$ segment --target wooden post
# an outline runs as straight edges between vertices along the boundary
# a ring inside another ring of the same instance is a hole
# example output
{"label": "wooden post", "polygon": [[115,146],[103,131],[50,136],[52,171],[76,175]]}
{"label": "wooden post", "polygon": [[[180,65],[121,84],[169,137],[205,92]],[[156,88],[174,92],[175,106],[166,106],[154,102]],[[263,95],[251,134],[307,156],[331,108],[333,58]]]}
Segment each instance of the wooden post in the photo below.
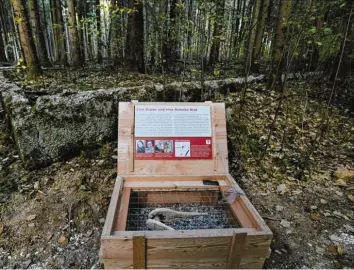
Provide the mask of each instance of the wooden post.
{"label": "wooden post", "polygon": [[244,246],[246,241],[247,235],[247,233],[238,233],[234,232],[230,249],[227,265],[227,269],[238,269],[240,268],[240,264],[243,254]]}
{"label": "wooden post", "polygon": [[131,101],[133,108],[132,107],[133,113],[133,119],[131,127],[131,134],[129,152],[129,162],[128,167],[129,165],[129,171],[132,172],[134,171],[134,160],[135,152],[134,154],[135,146],[134,138],[135,130],[135,103],[138,103],[138,100],[131,100]]}
{"label": "wooden post", "polygon": [[133,236],[133,268],[136,269],[145,269],[146,267],[146,242],[145,233],[143,232],[135,232]]}

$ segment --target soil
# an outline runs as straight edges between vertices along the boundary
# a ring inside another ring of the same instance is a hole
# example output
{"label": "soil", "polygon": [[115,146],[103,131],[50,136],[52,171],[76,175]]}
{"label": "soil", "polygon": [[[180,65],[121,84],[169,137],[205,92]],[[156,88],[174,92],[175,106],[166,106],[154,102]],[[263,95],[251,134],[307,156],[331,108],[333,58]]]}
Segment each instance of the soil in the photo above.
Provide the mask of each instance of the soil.
{"label": "soil", "polygon": [[[0,121],[0,268],[99,268],[99,241],[115,179],[116,151],[116,142],[104,145],[97,151],[87,153],[66,162],[56,163],[46,168],[34,171],[26,171],[23,167],[2,115]],[[353,169],[352,153],[340,151],[335,155],[333,148],[328,148],[325,156],[316,163],[321,164],[311,171],[311,177],[300,179],[288,176],[273,181],[269,171],[261,177],[252,171],[251,165],[244,162],[245,172],[240,170],[240,163],[237,152],[230,151],[230,166],[234,177],[268,224],[274,234],[271,246],[272,252],[265,264],[265,268],[354,268],[354,233],[353,178],[347,179],[344,184],[335,177],[336,169],[345,167]],[[254,120],[255,131],[260,130]],[[337,150],[343,145],[339,144],[335,146]],[[272,146],[269,151],[275,151]]]}

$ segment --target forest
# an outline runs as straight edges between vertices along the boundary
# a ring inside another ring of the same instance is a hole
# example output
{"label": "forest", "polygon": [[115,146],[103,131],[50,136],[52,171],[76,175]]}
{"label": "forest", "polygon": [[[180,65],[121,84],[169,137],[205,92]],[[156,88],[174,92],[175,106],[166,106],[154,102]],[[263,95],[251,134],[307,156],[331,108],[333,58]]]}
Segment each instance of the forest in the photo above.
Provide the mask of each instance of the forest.
{"label": "forest", "polygon": [[0,268],[100,268],[99,253],[101,233],[112,192],[119,152],[117,145],[118,102],[134,100],[153,102],[223,102],[226,107],[228,162],[230,171],[273,232],[270,257],[266,261],[264,268],[352,268],[354,253],[354,0],[348,0],[44,0],[0,0]]}

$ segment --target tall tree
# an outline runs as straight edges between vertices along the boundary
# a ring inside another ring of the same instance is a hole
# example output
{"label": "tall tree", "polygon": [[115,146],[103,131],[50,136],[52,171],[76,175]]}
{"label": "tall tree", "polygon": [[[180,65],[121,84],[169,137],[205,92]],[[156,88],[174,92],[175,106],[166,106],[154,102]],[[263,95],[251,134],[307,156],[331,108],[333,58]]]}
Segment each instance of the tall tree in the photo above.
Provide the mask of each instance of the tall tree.
{"label": "tall tree", "polygon": [[269,0],[261,0],[260,7],[261,5],[258,18],[258,22],[255,37],[254,44],[251,57],[251,71],[254,72],[259,72],[260,64],[260,57],[262,42],[263,37],[264,33],[265,25],[268,13],[269,5]]}
{"label": "tall tree", "polygon": [[143,7],[143,1],[139,0],[136,2],[133,0],[128,0],[128,8],[135,11],[129,13],[128,15],[127,30],[127,34],[125,50],[126,53],[125,58],[125,65],[128,69],[137,70],[142,73],[145,73],[144,47],[144,30]]}
{"label": "tall tree", "polygon": [[67,64],[67,52],[65,38],[64,23],[62,11],[62,7],[61,0],[52,0],[52,21],[54,38],[55,48],[56,55],[57,59],[62,66],[66,66]]}
{"label": "tall tree", "polygon": [[79,39],[80,62],[83,64],[84,62],[86,49],[87,47],[85,36],[86,26],[86,8],[85,1],[81,0],[76,0],[74,1],[75,5],[75,9],[79,20],[77,21],[76,22],[76,27],[78,31]]}
{"label": "tall tree", "polygon": [[224,18],[224,14],[225,0],[216,0],[216,14],[214,26],[213,36],[211,49],[210,54],[209,65],[212,66],[217,62],[219,61],[220,41],[221,43],[222,35],[223,24]]}
{"label": "tall tree", "polygon": [[[354,2],[350,0],[347,0],[345,12],[345,16],[343,16],[343,35],[342,33],[343,38],[341,47],[343,52],[340,52],[338,58],[339,65],[338,74],[338,78],[343,81],[347,77],[351,70],[351,64],[354,58],[354,33],[353,26],[354,16],[353,12],[354,6]],[[342,53],[342,58],[341,56]]]}
{"label": "tall tree", "polygon": [[35,44],[37,53],[38,56],[42,65],[47,66],[49,65],[49,62],[47,50],[45,44],[45,40],[42,26],[40,16],[38,0],[28,0],[28,6],[30,23]]}
{"label": "tall tree", "polygon": [[6,60],[5,45],[3,38],[6,34],[3,28],[4,28],[2,23],[0,20],[0,62],[6,62],[7,58]]}
{"label": "tall tree", "polygon": [[254,0],[254,2],[252,14],[252,18],[249,31],[248,46],[247,52],[246,54],[247,58],[246,63],[248,67],[251,65],[252,54],[255,42],[256,33],[259,23],[259,16],[260,12],[261,0]]}
{"label": "tall tree", "polygon": [[163,63],[165,70],[168,70],[173,64],[177,59],[177,43],[176,28],[177,4],[177,0],[172,0],[171,3],[169,13],[169,23],[167,19],[166,20],[166,34],[165,36],[162,50],[164,63]]}
{"label": "tall tree", "polygon": [[292,5],[292,0],[280,0],[279,5],[279,9],[276,27],[274,44],[273,51],[273,65],[272,70],[271,77],[268,84],[268,87],[273,87],[274,85],[277,90],[282,89],[282,77],[283,71],[285,67],[285,34],[289,16],[290,16]]}
{"label": "tall tree", "polygon": [[79,37],[76,20],[75,7],[75,1],[73,0],[67,0],[68,6],[68,24],[70,36],[71,54],[71,65],[75,67],[79,67],[83,65],[83,62],[81,56]]}
{"label": "tall tree", "polygon": [[36,52],[32,34],[29,26],[28,19],[26,16],[25,11],[23,4],[21,0],[12,0],[12,3],[14,12],[15,20],[18,26],[20,42],[26,65],[28,78],[34,78],[42,72],[38,57]]}
{"label": "tall tree", "polygon": [[102,63],[102,39],[101,20],[101,11],[100,0],[96,0],[96,21],[97,39],[97,61],[98,63]]}

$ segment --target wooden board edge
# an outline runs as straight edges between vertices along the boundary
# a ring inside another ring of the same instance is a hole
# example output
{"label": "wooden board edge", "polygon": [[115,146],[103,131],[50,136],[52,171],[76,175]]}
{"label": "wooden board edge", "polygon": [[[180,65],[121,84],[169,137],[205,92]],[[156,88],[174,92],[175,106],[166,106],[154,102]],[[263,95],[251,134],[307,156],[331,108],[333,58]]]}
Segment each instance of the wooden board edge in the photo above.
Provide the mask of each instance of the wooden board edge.
{"label": "wooden board edge", "polygon": [[102,236],[106,236],[111,235],[114,222],[114,220],[117,209],[119,198],[120,193],[123,183],[123,178],[119,176],[117,176],[117,178],[115,182],[114,187],[111,198],[104,226],[102,232]]}
{"label": "wooden board edge", "polygon": [[120,231],[125,231],[127,220],[128,213],[129,207],[130,196],[131,192],[131,188],[125,187],[124,186],[123,190],[120,203],[118,215],[116,215],[117,220],[118,218],[115,228],[115,230]]}
{"label": "wooden board edge", "polygon": [[[272,234],[272,233],[265,221],[263,219],[253,205],[245,194],[245,195],[243,195],[238,199],[241,205],[248,216],[253,222],[258,230],[262,231],[266,234]],[[227,178],[232,187],[237,190],[242,190],[237,183],[230,174],[229,175],[228,173]]]}

